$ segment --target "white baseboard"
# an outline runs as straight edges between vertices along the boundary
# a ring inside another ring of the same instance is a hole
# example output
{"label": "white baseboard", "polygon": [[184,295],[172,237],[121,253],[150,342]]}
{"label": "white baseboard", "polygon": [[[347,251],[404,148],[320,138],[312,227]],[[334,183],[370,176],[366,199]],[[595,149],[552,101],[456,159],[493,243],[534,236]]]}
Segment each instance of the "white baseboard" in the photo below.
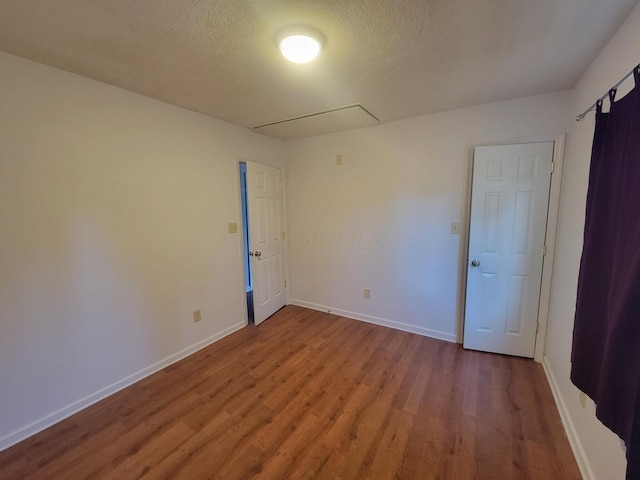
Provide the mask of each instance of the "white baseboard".
{"label": "white baseboard", "polygon": [[446,341],[456,343],[457,339],[455,334],[430,329],[400,322],[339,309],[327,306],[296,299],[290,299],[290,304],[321,311],[328,312],[341,316],[399,330],[417,334],[428,337]]}
{"label": "white baseboard", "polygon": [[596,480],[596,479],[578,435],[563,398],[558,386],[555,376],[545,356],[542,363],[544,371],[546,375],[556,404],[566,433],[572,450],[582,476],[584,480]]}
{"label": "white baseboard", "polygon": [[246,322],[241,322],[230,327],[193,345],[179,351],[127,377],[70,404],[5,436],[0,439],[0,452],[53,425],[90,406],[152,374],[200,350],[246,326]]}

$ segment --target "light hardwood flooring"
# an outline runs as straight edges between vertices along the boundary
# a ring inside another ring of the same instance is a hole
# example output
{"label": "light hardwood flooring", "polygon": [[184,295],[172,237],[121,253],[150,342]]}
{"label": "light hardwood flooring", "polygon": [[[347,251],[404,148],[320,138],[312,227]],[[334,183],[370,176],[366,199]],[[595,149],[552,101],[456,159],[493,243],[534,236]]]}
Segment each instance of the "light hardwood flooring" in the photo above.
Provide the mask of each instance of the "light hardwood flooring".
{"label": "light hardwood flooring", "polygon": [[289,305],[258,327],[247,327],[83,411],[0,454],[0,479],[189,479],[416,479],[499,479],[579,479],[580,476],[541,366],[530,360],[462,350],[461,346]]}

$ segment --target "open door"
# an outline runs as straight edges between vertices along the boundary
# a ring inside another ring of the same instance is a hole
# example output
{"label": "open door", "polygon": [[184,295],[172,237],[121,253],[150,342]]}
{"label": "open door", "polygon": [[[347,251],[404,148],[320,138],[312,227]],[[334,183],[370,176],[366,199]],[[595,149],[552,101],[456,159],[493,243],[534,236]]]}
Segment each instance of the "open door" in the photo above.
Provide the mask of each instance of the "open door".
{"label": "open door", "polygon": [[282,211],[282,183],[280,169],[262,164],[247,161],[247,189],[250,243],[249,250],[253,274],[253,303],[254,323],[258,325],[285,305],[284,250]]}
{"label": "open door", "polygon": [[477,147],[474,152],[466,300],[463,348],[532,358],[534,356],[543,265],[553,150],[554,142]]}

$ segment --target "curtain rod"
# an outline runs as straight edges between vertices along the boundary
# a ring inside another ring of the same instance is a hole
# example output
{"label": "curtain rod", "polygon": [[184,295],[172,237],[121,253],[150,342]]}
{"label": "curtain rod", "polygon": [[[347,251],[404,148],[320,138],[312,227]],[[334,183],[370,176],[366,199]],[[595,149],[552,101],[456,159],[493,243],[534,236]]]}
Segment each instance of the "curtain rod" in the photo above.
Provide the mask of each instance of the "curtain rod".
{"label": "curtain rod", "polygon": [[[598,103],[604,101],[609,95],[609,91],[603,95],[586,110],[582,113],[576,116],[576,121],[581,121],[585,119],[586,115],[597,107]],[[609,90],[615,90],[621,85],[629,78],[632,76],[637,69],[640,70],[640,63],[634,67],[634,68]]]}

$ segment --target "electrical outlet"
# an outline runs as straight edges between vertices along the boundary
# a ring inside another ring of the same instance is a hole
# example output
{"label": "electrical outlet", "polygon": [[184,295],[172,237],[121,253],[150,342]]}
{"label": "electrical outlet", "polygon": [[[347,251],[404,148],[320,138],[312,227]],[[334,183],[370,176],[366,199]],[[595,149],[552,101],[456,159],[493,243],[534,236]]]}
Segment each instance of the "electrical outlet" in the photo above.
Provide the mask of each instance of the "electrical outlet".
{"label": "electrical outlet", "polygon": [[232,234],[234,233],[238,233],[238,223],[234,222],[228,224],[228,233]]}
{"label": "electrical outlet", "polygon": [[340,154],[336,155],[336,164],[337,166],[341,166],[342,164],[342,156],[343,155]]}
{"label": "electrical outlet", "polygon": [[586,399],[587,397],[585,393],[581,392],[579,394],[579,399],[580,403],[582,406],[582,408],[586,408]]}
{"label": "electrical outlet", "polygon": [[365,299],[369,299],[371,298],[371,294],[370,289],[364,289],[364,297]]}
{"label": "electrical outlet", "polygon": [[198,309],[198,310],[193,311],[193,322],[196,323],[201,321],[201,310]]}
{"label": "electrical outlet", "polygon": [[460,223],[458,222],[452,222],[451,225],[451,234],[460,234]]}

